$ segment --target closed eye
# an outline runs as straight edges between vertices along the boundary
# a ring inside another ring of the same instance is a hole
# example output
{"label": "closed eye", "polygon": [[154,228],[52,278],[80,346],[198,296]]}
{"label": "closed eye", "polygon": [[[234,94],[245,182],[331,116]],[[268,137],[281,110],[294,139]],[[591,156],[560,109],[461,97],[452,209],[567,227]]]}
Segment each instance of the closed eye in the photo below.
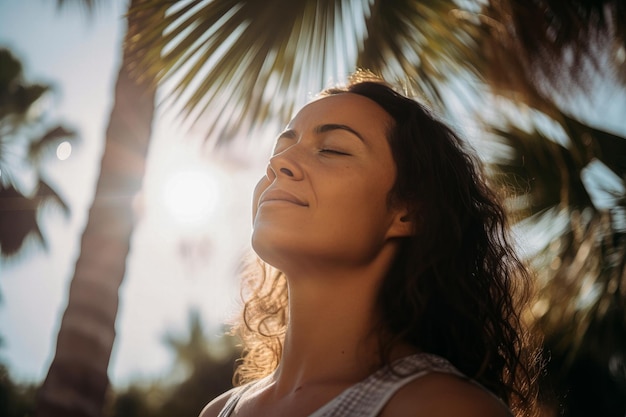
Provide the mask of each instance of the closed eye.
{"label": "closed eye", "polygon": [[321,148],[323,149],[320,149],[320,153],[325,153],[329,154],[342,155],[349,156],[350,154],[340,151],[332,149],[325,148]]}

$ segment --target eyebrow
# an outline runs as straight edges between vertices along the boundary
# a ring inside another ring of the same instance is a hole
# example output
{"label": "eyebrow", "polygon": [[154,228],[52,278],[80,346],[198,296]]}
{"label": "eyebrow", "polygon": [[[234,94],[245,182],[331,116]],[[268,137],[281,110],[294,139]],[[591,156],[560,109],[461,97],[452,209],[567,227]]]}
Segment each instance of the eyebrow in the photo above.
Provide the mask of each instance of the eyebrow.
{"label": "eyebrow", "polygon": [[[313,129],[316,134],[320,134],[336,130],[343,130],[348,132],[352,134],[356,137],[363,142],[366,142],[361,134],[350,127],[346,125],[340,124],[324,124],[318,126]],[[279,135],[278,139],[283,138],[293,139],[296,137],[296,133],[294,129],[289,129],[284,131]]]}
{"label": "eyebrow", "polygon": [[326,124],[318,126],[313,130],[318,134],[327,132],[335,130],[343,130],[348,132],[354,135],[363,142],[366,142],[361,134],[350,127],[346,125],[340,124]]}

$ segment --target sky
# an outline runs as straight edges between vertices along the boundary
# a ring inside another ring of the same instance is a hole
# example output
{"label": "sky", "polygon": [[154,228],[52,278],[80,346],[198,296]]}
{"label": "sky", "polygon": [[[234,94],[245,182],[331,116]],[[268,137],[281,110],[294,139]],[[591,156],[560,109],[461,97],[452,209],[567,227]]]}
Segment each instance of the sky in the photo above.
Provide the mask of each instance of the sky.
{"label": "sky", "polygon": [[[174,359],[161,340],[166,332],[184,336],[190,309],[198,309],[207,328],[217,336],[221,331],[221,325],[236,313],[238,297],[236,270],[242,257],[248,252],[251,227],[250,200],[253,186],[264,172],[271,140],[255,146],[203,157],[194,145],[200,139],[182,135],[175,127],[170,114],[162,110],[154,129],[143,193],[138,198],[139,220],[133,237],[116,325],[117,335],[109,370],[113,384],[126,384],[132,381],[166,375]],[[56,91],[45,104],[48,117],[76,129],[80,137],[66,160],[48,159],[45,165],[45,173],[71,207],[71,215],[67,217],[52,209],[44,211],[43,230],[50,248],[46,251],[35,248],[27,251],[19,258],[0,262],[0,334],[5,342],[0,348],[0,362],[7,364],[13,378],[24,381],[38,381],[44,378],[53,356],[61,317],[67,303],[68,288],[78,254],[80,238],[93,194],[112,97],[112,90],[120,58],[120,44],[124,28],[124,1],[104,2],[92,18],[79,9],[56,10],[55,1],[33,0],[2,0],[0,4],[0,46],[8,47],[23,63],[27,81],[52,84]],[[189,187],[194,185],[201,189],[200,193]]]}

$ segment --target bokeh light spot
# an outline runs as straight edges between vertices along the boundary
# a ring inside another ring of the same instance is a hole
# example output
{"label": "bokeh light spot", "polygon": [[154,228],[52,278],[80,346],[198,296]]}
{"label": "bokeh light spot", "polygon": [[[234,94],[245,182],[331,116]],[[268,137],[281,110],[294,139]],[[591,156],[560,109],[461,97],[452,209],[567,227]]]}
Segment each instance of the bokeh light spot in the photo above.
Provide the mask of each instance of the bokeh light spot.
{"label": "bokeh light spot", "polygon": [[56,151],[56,155],[59,160],[63,161],[69,158],[72,152],[72,148],[71,144],[67,141],[64,141],[58,145]]}

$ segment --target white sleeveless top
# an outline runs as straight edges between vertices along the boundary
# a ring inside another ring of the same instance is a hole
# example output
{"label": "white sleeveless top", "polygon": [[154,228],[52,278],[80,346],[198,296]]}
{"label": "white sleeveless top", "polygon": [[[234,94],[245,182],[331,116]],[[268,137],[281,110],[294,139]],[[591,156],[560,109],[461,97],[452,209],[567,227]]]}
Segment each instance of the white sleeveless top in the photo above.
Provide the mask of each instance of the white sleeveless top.
{"label": "white sleeveless top", "polygon": [[[502,403],[500,399],[477,382],[468,378],[454,367],[450,362],[443,358],[432,354],[420,353],[402,358],[393,363],[393,368],[397,373],[391,372],[387,367],[383,367],[360,382],[348,388],[336,397],[312,413],[309,417],[376,417],[395,393],[401,388],[410,382],[420,377],[432,372],[452,374],[467,380],[487,391]],[[271,376],[262,379],[243,386],[234,391],[217,417],[229,417],[240,399],[250,389],[259,388],[268,383]]]}

